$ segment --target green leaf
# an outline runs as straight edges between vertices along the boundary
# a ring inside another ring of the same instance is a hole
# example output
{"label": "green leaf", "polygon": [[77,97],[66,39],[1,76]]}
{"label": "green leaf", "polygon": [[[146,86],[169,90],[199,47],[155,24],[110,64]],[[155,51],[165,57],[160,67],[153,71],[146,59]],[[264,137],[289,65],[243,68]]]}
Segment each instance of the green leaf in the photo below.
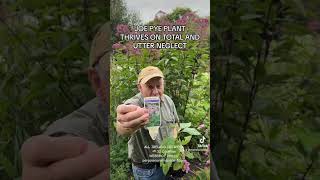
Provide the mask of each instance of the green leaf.
{"label": "green leaf", "polygon": [[197,179],[202,180],[210,179],[210,172],[208,168],[202,169],[201,167],[200,170],[195,173],[197,177]]}
{"label": "green leaf", "polygon": [[165,163],[163,162],[166,160],[162,159],[161,158],[160,163],[161,168]]}
{"label": "green leaf", "polygon": [[163,163],[162,166],[161,165],[164,174],[167,175],[168,172],[172,164],[172,162],[165,162],[167,163]]}
{"label": "green leaf", "polygon": [[181,131],[184,132],[185,132],[191,135],[201,135],[201,133],[197,130],[194,128],[186,128]]}
{"label": "green leaf", "polygon": [[186,136],[182,142],[181,140],[181,144],[184,145],[188,144],[190,141],[192,137],[193,136]]}
{"label": "green leaf", "polygon": [[186,151],[185,156],[189,158],[189,159],[193,159],[194,157],[193,153],[189,152],[191,151]]}
{"label": "green leaf", "polygon": [[262,148],[269,151],[279,154],[281,153],[281,146],[279,144],[272,142],[268,142],[264,140],[260,139],[258,139],[255,141],[256,145],[257,145]]}
{"label": "green leaf", "polygon": [[191,125],[190,121],[189,123],[180,123],[180,128],[181,130],[187,128],[189,128]]}
{"label": "green leaf", "polygon": [[171,57],[172,60],[177,61],[178,61],[178,58],[173,56],[174,57]]}
{"label": "green leaf", "polygon": [[180,145],[178,150],[180,150],[176,152],[179,152],[183,153],[185,151],[183,146],[181,145]]}
{"label": "green leaf", "polygon": [[168,149],[166,148],[174,146],[176,142],[176,141],[175,139],[171,137],[166,137],[168,138],[165,138],[162,142],[160,146],[160,153],[165,154],[166,154],[166,153]]}
{"label": "green leaf", "polygon": [[174,171],[181,169],[182,169],[183,165],[182,161],[178,161],[180,162],[175,162],[173,166],[173,170],[176,170]]}

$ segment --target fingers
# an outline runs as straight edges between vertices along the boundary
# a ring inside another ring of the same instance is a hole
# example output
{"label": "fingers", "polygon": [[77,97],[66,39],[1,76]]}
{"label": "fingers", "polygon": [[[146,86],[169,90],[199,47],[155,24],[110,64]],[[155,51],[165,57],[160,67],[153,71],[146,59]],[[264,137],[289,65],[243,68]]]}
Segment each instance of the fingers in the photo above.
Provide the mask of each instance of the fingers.
{"label": "fingers", "polygon": [[136,110],[129,112],[125,114],[122,114],[118,115],[118,121],[122,122],[126,122],[127,120],[127,122],[141,117],[142,116],[146,114],[148,114],[148,110],[143,108],[138,107]]}
{"label": "fingers", "polygon": [[140,128],[147,124],[149,121],[149,113],[147,109],[134,105],[119,105],[117,109],[117,132],[120,134],[130,134]]}
{"label": "fingers", "polygon": [[95,143],[96,142],[88,141],[88,145],[86,153],[87,152],[92,151],[97,149],[100,147]]}
{"label": "fingers", "polygon": [[117,109],[117,113],[122,114],[126,114],[126,113],[134,111],[138,108],[140,108],[139,106],[133,105],[128,105],[122,104],[118,106]]}
{"label": "fingers", "polygon": [[123,128],[137,128],[142,126],[148,123],[149,114],[147,109],[143,108],[138,107],[140,106],[132,105],[119,105],[117,109],[118,114],[117,115],[117,120]]}
{"label": "fingers", "polygon": [[147,121],[148,121],[149,115],[149,114],[145,114],[141,116],[140,117],[127,122],[122,123],[120,122],[122,125],[122,127],[127,128],[135,128],[142,125],[143,124]]}
{"label": "fingers", "polygon": [[86,151],[88,145],[87,141],[81,138],[68,136],[62,137],[51,137],[43,135],[38,135],[40,136],[35,136],[27,140],[23,145],[21,150],[23,162],[31,165],[40,166],[49,164],[52,162],[58,161],[63,159],[70,158],[78,156]]}
{"label": "fingers", "polygon": [[[24,161],[23,166],[23,170],[22,174],[24,180],[45,179],[86,179],[97,176],[98,178],[103,176],[101,173],[109,168],[107,148],[106,147],[100,148],[94,143],[89,141],[84,140],[80,138],[72,137],[61,137],[55,138],[44,136],[35,136],[29,140],[24,144],[22,149],[23,157],[27,160],[34,160],[30,162],[37,162],[38,165],[32,165]],[[39,158],[42,162],[46,162],[50,161],[51,163],[39,166]],[[68,147],[73,145],[73,149],[77,149],[77,151],[70,151],[70,147]],[[82,143],[85,144],[84,148],[77,145]],[[37,151],[31,151],[30,148],[36,150],[38,147],[43,149],[38,149]],[[54,151],[57,150],[55,154],[51,153],[50,155],[49,151]],[[49,153],[48,157],[44,157],[45,153]],[[49,145],[45,148],[39,145]],[[60,159],[54,162],[53,163],[53,159]],[[78,155],[74,155],[77,153],[70,153],[72,152],[78,152]],[[78,141],[81,143],[73,143]],[[51,150],[49,146],[53,148]]]}
{"label": "fingers", "polygon": [[56,176],[52,179],[87,179],[91,177],[93,177],[109,168],[108,157],[107,148],[105,145],[104,147],[96,149],[96,150],[89,151],[77,157],[60,161],[53,164],[48,167],[49,174]]}
{"label": "fingers", "polygon": [[102,172],[96,176],[89,179],[90,180],[108,180],[111,178],[107,175],[109,174],[108,171],[109,170],[106,170]]}
{"label": "fingers", "polygon": [[24,164],[23,166],[22,173],[22,180],[46,180],[50,179],[51,176],[43,169],[45,168],[40,167],[36,167]]}

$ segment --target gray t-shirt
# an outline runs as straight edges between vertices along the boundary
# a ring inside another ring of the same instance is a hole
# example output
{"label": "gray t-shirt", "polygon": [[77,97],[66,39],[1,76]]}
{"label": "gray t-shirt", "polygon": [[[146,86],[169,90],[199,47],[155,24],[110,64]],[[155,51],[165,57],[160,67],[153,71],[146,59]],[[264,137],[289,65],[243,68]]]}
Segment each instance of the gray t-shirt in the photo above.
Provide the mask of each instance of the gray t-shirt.
{"label": "gray t-shirt", "polygon": [[[132,134],[128,143],[128,153],[129,157],[133,162],[138,163],[147,163],[146,159],[147,160],[151,160],[159,159],[159,157],[150,157],[151,154],[156,154],[151,151],[158,149],[156,148],[152,148],[152,144],[153,146],[158,147],[164,138],[169,136],[173,136],[173,129],[172,125],[179,122],[179,120],[176,109],[174,103],[170,97],[164,94],[161,100],[160,107],[161,125],[157,136],[155,140],[152,140],[147,129],[144,127],[139,129],[134,133]],[[136,105],[142,107],[144,106],[144,100],[142,94],[138,93],[133,97],[125,101],[124,104],[131,104]]]}
{"label": "gray t-shirt", "polygon": [[106,123],[107,125],[107,116],[102,112],[104,112],[101,108],[101,104],[99,103],[99,99],[96,97],[88,102],[84,105],[78,109],[66,116],[58,120],[53,122],[46,130],[43,134],[47,135],[64,134],[68,134],[81,137],[96,143],[97,145],[102,146],[108,143],[107,128]]}

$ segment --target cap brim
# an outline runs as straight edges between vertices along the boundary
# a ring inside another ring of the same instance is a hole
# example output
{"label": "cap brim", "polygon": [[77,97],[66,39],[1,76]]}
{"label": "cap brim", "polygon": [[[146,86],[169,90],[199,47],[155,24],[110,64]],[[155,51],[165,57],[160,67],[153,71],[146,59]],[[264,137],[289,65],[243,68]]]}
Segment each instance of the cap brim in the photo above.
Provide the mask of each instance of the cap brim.
{"label": "cap brim", "polygon": [[150,80],[151,79],[155,77],[159,77],[164,78],[164,76],[163,75],[159,73],[154,73],[156,74],[152,74],[145,77],[139,82],[143,84],[144,84]]}

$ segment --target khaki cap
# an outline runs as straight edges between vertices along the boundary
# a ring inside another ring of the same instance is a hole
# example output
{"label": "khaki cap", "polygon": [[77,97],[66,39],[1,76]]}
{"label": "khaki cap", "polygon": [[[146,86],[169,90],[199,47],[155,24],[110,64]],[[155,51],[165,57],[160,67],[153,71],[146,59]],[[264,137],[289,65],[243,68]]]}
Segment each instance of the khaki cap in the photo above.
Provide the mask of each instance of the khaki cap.
{"label": "khaki cap", "polygon": [[[90,53],[89,61],[89,65],[90,67],[94,66],[97,62],[99,60],[111,51],[111,29],[110,22],[107,22],[101,26],[95,36],[92,42]],[[107,60],[108,60],[111,58],[108,56],[106,56]]]}
{"label": "khaki cap", "polygon": [[139,72],[138,80],[138,84],[142,83],[143,84],[144,84],[149,80],[155,77],[159,77],[164,78],[162,71],[158,68],[153,66],[148,66],[141,70],[140,74]]}

